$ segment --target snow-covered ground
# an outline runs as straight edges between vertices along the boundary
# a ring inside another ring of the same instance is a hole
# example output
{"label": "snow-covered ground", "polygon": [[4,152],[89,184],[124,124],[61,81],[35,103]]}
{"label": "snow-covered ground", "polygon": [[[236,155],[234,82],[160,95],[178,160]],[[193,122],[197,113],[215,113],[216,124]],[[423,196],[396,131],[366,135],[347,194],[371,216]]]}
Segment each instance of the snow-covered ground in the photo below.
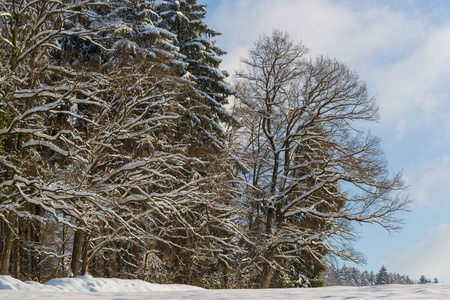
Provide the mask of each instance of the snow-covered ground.
{"label": "snow-covered ground", "polygon": [[93,300],[162,299],[191,299],[195,300],[208,299],[256,299],[260,300],[267,299],[399,299],[450,299],[450,284],[404,285],[389,285],[370,287],[332,287],[309,289],[281,289],[259,290],[206,290],[196,287],[181,285],[165,285],[153,284],[138,280],[130,280],[95,278],[88,276],[83,276],[76,278],[53,279],[44,284],[33,282],[23,282],[8,276],[0,276],[0,299],[16,300],[31,299],[51,299],[64,300],[68,299]]}

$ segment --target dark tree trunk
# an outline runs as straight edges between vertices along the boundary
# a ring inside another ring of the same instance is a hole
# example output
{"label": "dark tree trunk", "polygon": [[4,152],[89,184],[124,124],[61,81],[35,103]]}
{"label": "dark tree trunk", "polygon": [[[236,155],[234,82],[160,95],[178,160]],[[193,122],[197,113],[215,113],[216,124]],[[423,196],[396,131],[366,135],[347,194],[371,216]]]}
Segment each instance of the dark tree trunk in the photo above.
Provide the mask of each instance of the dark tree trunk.
{"label": "dark tree trunk", "polygon": [[[30,231],[30,235],[31,241],[33,246],[31,248],[32,250],[30,254],[31,256],[31,268],[30,270],[32,279],[39,282],[41,281],[40,262],[40,256],[38,251],[40,242],[41,226],[40,222],[36,221],[31,221],[30,224],[31,226]],[[41,216],[41,208],[37,205],[33,205],[31,208],[32,210],[34,206],[34,214],[37,216]]]}
{"label": "dark tree trunk", "polygon": [[11,255],[12,250],[15,236],[15,232],[16,222],[15,217],[9,219],[10,223],[6,225],[6,233],[4,245],[2,254],[1,258],[0,275],[8,275],[9,268]]}
{"label": "dark tree trunk", "polygon": [[81,275],[86,275],[88,271],[88,269],[90,262],[88,253],[90,240],[90,235],[85,235],[84,241],[83,244],[83,248],[81,260],[82,261],[81,268]]}
{"label": "dark tree trunk", "polygon": [[263,263],[263,271],[261,275],[260,288],[265,289],[270,288],[271,283],[274,275],[274,272],[272,267],[271,264],[274,260],[275,256],[275,253],[273,249],[270,249],[265,255],[265,259],[266,259]]}
{"label": "dark tree trunk", "polygon": [[19,279],[20,277],[20,239],[17,237],[14,241],[14,258],[13,273],[15,277]]}
{"label": "dark tree trunk", "polygon": [[72,277],[77,277],[79,273],[80,265],[81,252],[83,239],[83,231],[81,230],[76,230],[74,236],[72,253],[71,268],[72,273]]}

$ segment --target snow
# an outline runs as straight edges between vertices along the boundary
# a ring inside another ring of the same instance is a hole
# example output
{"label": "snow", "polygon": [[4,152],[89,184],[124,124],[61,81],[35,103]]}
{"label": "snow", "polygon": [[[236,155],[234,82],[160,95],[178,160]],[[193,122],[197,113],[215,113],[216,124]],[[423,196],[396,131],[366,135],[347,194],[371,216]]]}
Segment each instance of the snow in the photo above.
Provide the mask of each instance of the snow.
{"label": "snow", "polygon": [[150,283],[139,280],[134,280],[95,278],[88,275],[75,278],[69,278],[53,279],[44,284],[29,281],[23,282],[8,276],[0,276],[0,299],[18,300],[27,299],[46,299],[71,300],[76,299],[101,300],[156,299],[227,299],[231,300],[238,299],[360,299],[450,299],[450,284],[387,285],[367,287],[332,287],[305,289],[235,290],[207,290],[192,286],[172,284],[168,285]]}

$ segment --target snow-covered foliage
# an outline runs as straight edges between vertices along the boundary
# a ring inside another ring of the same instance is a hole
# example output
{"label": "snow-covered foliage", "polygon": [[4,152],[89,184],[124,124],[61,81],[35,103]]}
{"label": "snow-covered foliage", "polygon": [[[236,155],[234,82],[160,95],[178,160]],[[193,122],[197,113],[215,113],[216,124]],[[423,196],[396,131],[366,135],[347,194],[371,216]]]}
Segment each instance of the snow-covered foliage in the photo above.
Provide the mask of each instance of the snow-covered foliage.
{"label": "snow-covered foliage", "polygon": [[[202,266],[216,263],[224,249],[229,250],[234,224],[232,207],[224,205],[230,198],[225,188],[230,173],[219,151],[214,159],[207,160],[190,153],[190,145],[180,129],[184,108],[179,102],[189,88],[189,82],[177,76],[179,66],[177,48],[172,43],[173,35],[166,30],[154,27],[153,20],[157,18],[152,9],[153,1],[109,1],[105,2],[63,1],[2,1],[2,32],[0,85],[2,112],[7,120],[0,130],[0,136],[5,145],[1,153],[0,215],[5,234],[2,249],[2,275],[10,270],[10,256],[14,257],[13,273],[20,277],[20,256],[30,261],[29,274],[45,265],[47,270],[43,276],[86,273],[92,264],[99,275],[131,276],[162,281],[173,280],[190,282],[191,273],[180,279],[174,278],[186,264]],[[20,239],[23,246],[13,244]]]}
{"label": "snow-covered foliage", "polygon": [[383,265],[380,269],[376,275],[372,270],[371,272],[365,271],[361,272],[358,268],[354,267],[348,267],[344,265],[343,267],[339,268],[329,267],[325,273],[324,278],[326,286],[370,286],[388,284],[414,284],[415,282],[407,275],[402,275],[395,273],[387,272],[387,270]]}
{"label": "snow-covered foliage", "polygon": [[235,93],[234,88],[225,81],[226,72],[220,70],[219,66],[221,61],[220,56],[226,53],[215,45],[214,37],[221,34],[217,31],[210,29],[204,21],[206,13],[206,5],[199,4],[197,0],[164,0],[157,3],[156,10],[161,17],[157,26],[165,29],[171,32],[176,36],[175,45],[178,46],[186,64],[186,68],[182,70],[183,75],[187,76],[195,81],[194,94],[185,105],[188,110],[193,123],[198,126],[206,142],[221,146],[224,138],[224,132],[219,123],[223,122],[233,125],[237,125],[237,120],[227,111],[223,107],[227,102],[227,97]]}

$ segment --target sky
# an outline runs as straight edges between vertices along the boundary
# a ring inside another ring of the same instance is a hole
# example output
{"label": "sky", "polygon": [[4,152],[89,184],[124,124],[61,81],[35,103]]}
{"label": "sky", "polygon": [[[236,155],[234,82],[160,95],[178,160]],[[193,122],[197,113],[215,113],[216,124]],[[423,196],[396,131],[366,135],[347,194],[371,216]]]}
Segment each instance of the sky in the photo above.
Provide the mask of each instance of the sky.
{"label": "sky", "polygon": [[198,0],[208,6],[207,24],[223,34],[217,38],[217,44],[229,53],[223,57],[221,68],[232,74],[239,66],[240,58],[244,58],[256,39],[262,34],[270,34],[274,28],[288,31],[293,40],[301,42],[310,48],[311,55],[323,55],[335,58],[345,63],[365,81],[371,94],[375,96],[380,109],[380,122],[369,124],[371,132],[381,138],[381,144],[391,172],[402,170],[408,189],[409,196],[412,200],[411,211],[400,215],[404,222],[402,231],[388,233],[375,225],[355,228],[361,237],[353,246],[365,255],[368,264],[359,267],[377,272],[383,264],[391,272],[406,274],[417,280],[422,274],[432,279],[436,277],[442,282],[450,282],[450,17],[450,0],[276,0]]}

